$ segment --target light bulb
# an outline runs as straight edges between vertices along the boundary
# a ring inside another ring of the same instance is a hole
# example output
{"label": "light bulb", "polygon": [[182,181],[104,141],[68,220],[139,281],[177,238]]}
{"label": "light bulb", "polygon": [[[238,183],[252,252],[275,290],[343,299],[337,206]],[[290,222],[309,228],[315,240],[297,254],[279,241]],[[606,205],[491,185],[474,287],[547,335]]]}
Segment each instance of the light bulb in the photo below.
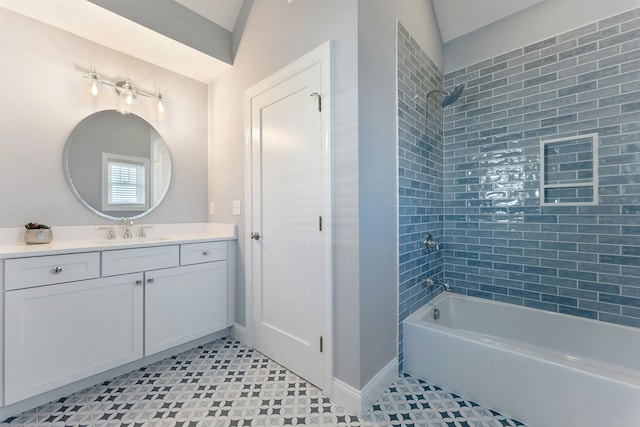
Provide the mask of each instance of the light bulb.
{"label": "light bulb", "polygon": [[165,110],[165,107],[162,95],[159,89],[158,88],[155,95],[156,99],[155,103],[156,105],[156,109],[159,114],[164,114]]}
{"label": "light bulb", "polygon": [[101,77],[96,71],[94,66],[91,72],[83,76],[89,80],[86,85],[87,90],[91,96],[95,97],[99,96],[102,92],[103,88],[102,87],[102,82]]}
{"label": "light bulb", "polygon": [[130,90],[125,92],[125,96],[124,99],[126,104],[130,106],[131,105],[133,104],[134,100],[134,95]]}
{"label": "light bulb", "polygon": [[134,85],[129,81],[124,82],[118,82],[116,85],[116,91],[119,97],[119,102],[118,111],[123,114],[127,114],[130,112],[129,108],[136,102],[137,94]]}
{"label": "light bulb", "polygon": [[99,94],[99,88],[98,81],[93,79],[92,80],[90,90],[91,95],[96,96],[100,95]]}

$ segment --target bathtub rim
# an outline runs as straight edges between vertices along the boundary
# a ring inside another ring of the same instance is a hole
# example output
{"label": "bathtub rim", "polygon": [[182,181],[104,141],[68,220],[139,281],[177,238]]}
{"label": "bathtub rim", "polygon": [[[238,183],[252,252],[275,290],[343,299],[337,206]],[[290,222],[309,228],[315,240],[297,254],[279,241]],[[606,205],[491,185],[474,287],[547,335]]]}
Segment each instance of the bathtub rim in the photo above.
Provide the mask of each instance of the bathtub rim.
{"label": "bathtub rim", "polygon": [[[509,339],[461,329],[452,328],[428,321],[423,320],[424,316],[448,298],[456,298],[475,302],[495,304],[509,308],[513,307],[538,313],[541,311],[547,315],[554,316],[567,317],[572,319],[576,317],[562,313],[551,312],[523,306],[450,292],[442,292],[403,320],[403,328],[408,324],[420,328],[433,330],[438,333],[457,336],[461,339],[523,356],[529,358],[542,359],[550,363],[603,378],[636,388],[640,391],[640,371],[610,363],[598,360],[586,358],[576,358],[576,356],[548,348]],[[636,332],[637,328],[604,322],[613,327],[632,330]],[[579,317],[580,321],[601,323],[601,321]]]}

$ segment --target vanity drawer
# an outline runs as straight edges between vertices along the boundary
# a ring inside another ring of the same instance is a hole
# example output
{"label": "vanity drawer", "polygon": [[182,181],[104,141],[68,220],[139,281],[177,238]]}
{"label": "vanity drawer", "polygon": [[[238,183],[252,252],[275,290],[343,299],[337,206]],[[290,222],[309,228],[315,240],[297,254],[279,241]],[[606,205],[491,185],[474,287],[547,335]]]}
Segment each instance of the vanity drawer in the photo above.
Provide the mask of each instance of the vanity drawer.
{"label": "vanity drawer", "polygon": [[179,265],[179,245],[171,245],[169,246],[163,246],[142,248],[115,250],[106,251],[102,252],[102,276],[110,276],[163,268],[175,267]]}
{"label": "vanity drawer", "polygon": [[96,278],[100,276],[100,260],[98,252],[72,254],[10,259],[5,261],[5,290],[13,290],[51,284],[75,281]]}
{"label": "vanity drawer", "polygon": [[196,243],[190,244],[184,244],[180,246],[180,260],[181,265],[186,265],[202,263],[206,262],[223,260],[227,258],[226,250],[227,244],[223,241],[217,241],[215,242]]}

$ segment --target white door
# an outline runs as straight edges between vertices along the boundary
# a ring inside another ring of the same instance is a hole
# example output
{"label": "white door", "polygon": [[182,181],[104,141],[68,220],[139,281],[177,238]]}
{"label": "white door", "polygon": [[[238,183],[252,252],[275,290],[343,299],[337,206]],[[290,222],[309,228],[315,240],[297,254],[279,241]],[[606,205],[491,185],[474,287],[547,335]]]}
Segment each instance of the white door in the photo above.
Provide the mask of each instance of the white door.
{"label": "white door", "polygon": [[327,303],[326,292],[330,285],[330,235],[328,228],[330,217],[330,189],[328,185],[330,172],[330,159],[325,125],[328,96],[322,98],[329,88],[323,86],[323,64],[319,61],[309,63],[278,74],[280,78],[263,85],[256,95],[250,97],[251,131],[251,162],[250,233],[257,233],[251,241],[251,275],[253,286],[253,306],[254,344],[259,351],[275,360],[312,383],[322,387],[326,361],[322,352],[326,331],[323,322]]}

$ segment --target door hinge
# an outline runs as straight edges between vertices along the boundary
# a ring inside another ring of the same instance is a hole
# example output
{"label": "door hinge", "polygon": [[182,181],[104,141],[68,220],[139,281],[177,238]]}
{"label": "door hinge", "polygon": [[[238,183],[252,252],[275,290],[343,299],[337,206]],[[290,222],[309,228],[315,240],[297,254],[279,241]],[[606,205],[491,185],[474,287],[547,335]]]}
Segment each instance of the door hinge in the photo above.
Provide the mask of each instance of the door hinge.
{"label": "door hinge", "polygon": [[320,336],[320,352],[323,352],[323,338],[324,337]]}
{"label": "door hinge", "polygon": [[321,112],[322,110],[322,98],[320,94],[316,92],[314,92],[309,95],[317,98],[318,111]]}
{"label": "door hinge", "polygon": [[323,227],[322,220],[322,216],[319,216],[319,231],[322,231],[322,225]]}

